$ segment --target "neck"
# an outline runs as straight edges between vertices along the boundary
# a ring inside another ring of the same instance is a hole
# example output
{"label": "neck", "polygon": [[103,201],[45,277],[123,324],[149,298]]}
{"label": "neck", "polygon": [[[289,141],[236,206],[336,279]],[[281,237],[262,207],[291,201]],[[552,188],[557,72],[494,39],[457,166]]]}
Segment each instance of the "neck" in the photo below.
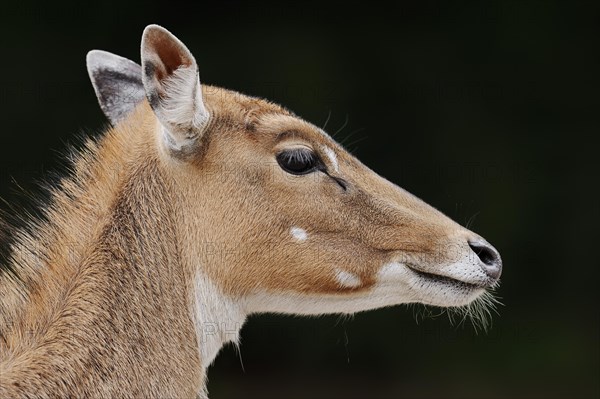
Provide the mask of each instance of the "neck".
{"label": "neck", "polygon": [[[39,234],[21,234],[10,258],[20,279],[4,274],[0,280],[0,374],[0,395],[4,397],[56,393],[62,396],[117,396],[127,392],[142,396],[161,394],[166,397],[195,395],[204,388],[203,373],[225,342],[236,341],[245,316],[241,307],[221,293],[190,259],[184,256],[187,243],[181,239],[180,217],[176,199],[167,179],[162,178],[158,157],[137,158],[136,148],[151,148],[153,141],[146,132],[153,133],[143,109],[114,131],[109,132],[98,146],[87,151],[75,165],[76,176],[55,193],[55,203],[47,211],[49,223],[35,226]],[[25,387],[14,388],[11,381],[32,381]]]}
{"label": "neck", "polygon": [[239,338],[239,333],[246,318],[246,313],[238,303],[227,297],[203,274],[199,273],[196,277],[194,290],[195,296],[195,307],[194,318],[198,342],[200,357],[204,366],[207,367],[211,364],[221,348],[229,341],[238,346]]}

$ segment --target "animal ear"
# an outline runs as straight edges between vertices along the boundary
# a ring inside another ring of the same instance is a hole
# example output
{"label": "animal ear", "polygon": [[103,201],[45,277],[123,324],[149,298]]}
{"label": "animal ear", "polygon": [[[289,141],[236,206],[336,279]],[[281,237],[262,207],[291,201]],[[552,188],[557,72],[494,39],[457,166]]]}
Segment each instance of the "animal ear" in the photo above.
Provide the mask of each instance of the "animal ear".
{"label": "animal ear", "polygon": [[191,153],[198,144],[209,119],[209,115],[203,102],[201,88],[196,61],[186,46],[167,30],[157,25],[149,25],[144,29],[141,46],[141,56],[143,73],[142,79],[147,99],[163,127],[164,141],[173,154],[184,155]]}
{"label": "animal ear", "polygon": [[93,50],[87,53],[86,61],[88,73],[101,108],[112,124],[115,125],[129,113],[144,99],[145,95],[142,79],[142,71],[140,66],[134,62],[127,59],[111,53],[99,50]]}

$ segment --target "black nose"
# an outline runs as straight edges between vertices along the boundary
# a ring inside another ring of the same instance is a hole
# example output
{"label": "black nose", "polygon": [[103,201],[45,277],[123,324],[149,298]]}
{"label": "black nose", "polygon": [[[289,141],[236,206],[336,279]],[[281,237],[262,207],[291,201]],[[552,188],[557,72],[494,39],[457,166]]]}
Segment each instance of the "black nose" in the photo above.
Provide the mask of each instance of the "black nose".
{"label": "black nose", "polygon": [[469,245],[470,247],[480,260],[482,263],[482,267],[488,276],[493,279],[497,279],[500,277],[502,269],[502,261],[500,255],[496,249],[486,242],[482,241],[469,241]]}

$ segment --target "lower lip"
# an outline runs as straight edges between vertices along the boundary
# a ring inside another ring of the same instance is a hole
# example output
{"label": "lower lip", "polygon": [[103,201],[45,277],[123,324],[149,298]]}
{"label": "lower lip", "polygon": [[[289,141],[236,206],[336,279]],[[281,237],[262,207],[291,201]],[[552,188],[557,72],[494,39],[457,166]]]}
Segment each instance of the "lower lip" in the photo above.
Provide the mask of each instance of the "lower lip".
{"label": "lower lip", "polygon": [[459,280],[453,279],[449,277],[423,272],[410,266],[407,267],[420,277],[420,278],[442,284],[452,285],[452,286],[464,288],[472,290],[481,289],[485,289],[486,287],[485,285],[481,285],[469,283],[464,282]]}

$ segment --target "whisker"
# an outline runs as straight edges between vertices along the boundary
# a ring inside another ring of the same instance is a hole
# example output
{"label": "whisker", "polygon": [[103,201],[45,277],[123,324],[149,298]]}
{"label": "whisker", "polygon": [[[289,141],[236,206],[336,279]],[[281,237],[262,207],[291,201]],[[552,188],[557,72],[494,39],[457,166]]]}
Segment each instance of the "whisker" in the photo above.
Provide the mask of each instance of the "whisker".
{"label": "whisker", "polygon": [[339,142],[340,142],[340,144],[345,146],[349,139],[351,138],[357,133],[365,130],[365,128],[359,128],[352,131],[341,139]]}
{"label": "whisker", "polygon": [[237,352],[240,363],[240,365],[243,373],[244,372],[245,374],[245,369],[242,357],[240,343],[236,341],[237,342],[233,342],[234,347],[236,352]]}
{"label": "whisker", "polygon": [[347,125],[349,121],[349,116],[350,115],[346,114],[345,120],[343,124],[331,137],[334,137],[344,129]]}
{"label": "whisker", "polygon": [[357,144],[369,138],[369,136],[363,136],[349,142],[348,140],[356,133],[357,133],[366,129],[360,128],[353,131],[348,135],[341,140],[340,144],[347,149],[347,151],[351,153],[352,154],[360,147],[356,145]]}
{"label": "whisker", "polygon": [[[492,327],[493,313],[499,314],[496,308],[501,305],[500,298],[496,296],[494,292],[498,285],[496,284],[477,299],[471,303],[462,307],[446,308],[447,315],[451,324],[457,327],[463,326],[466,320],[470,320],[473,327],[476,333],[480,331],[486,332]],[[459,319],[457,323],[457,318]]]}
{"label": "whisker", "polygon": [[469,229],[476,218],[481,212],[482,211],[479,211],[477,212],[471,216],[467,222],[465,227],[468,229]]}
{"label": "whisker", "polygon": [[328,115],[322,127],[322,130],[325,130],[328,123],[330,119],[332,113],[331,110],[329,110]]}
{"label": "whisker", "polygon": [[352,147],[354,148],[349,148],[349,147],[360,143],[369,138],[366,136],[355,140],[350,143],[347,144],[347,148],[350,150],[348,151],[352,153],[355,151],[359,148],[358,146]]}
{"label": "whisker", "polygon": [[412,309],[414,318],[417,325],[423,320],[428,319],[434,319],[439,317],[444,314],[446,310],[442,308],[433,307],[422,304],[417,303],[414,303],[407,305]]}

